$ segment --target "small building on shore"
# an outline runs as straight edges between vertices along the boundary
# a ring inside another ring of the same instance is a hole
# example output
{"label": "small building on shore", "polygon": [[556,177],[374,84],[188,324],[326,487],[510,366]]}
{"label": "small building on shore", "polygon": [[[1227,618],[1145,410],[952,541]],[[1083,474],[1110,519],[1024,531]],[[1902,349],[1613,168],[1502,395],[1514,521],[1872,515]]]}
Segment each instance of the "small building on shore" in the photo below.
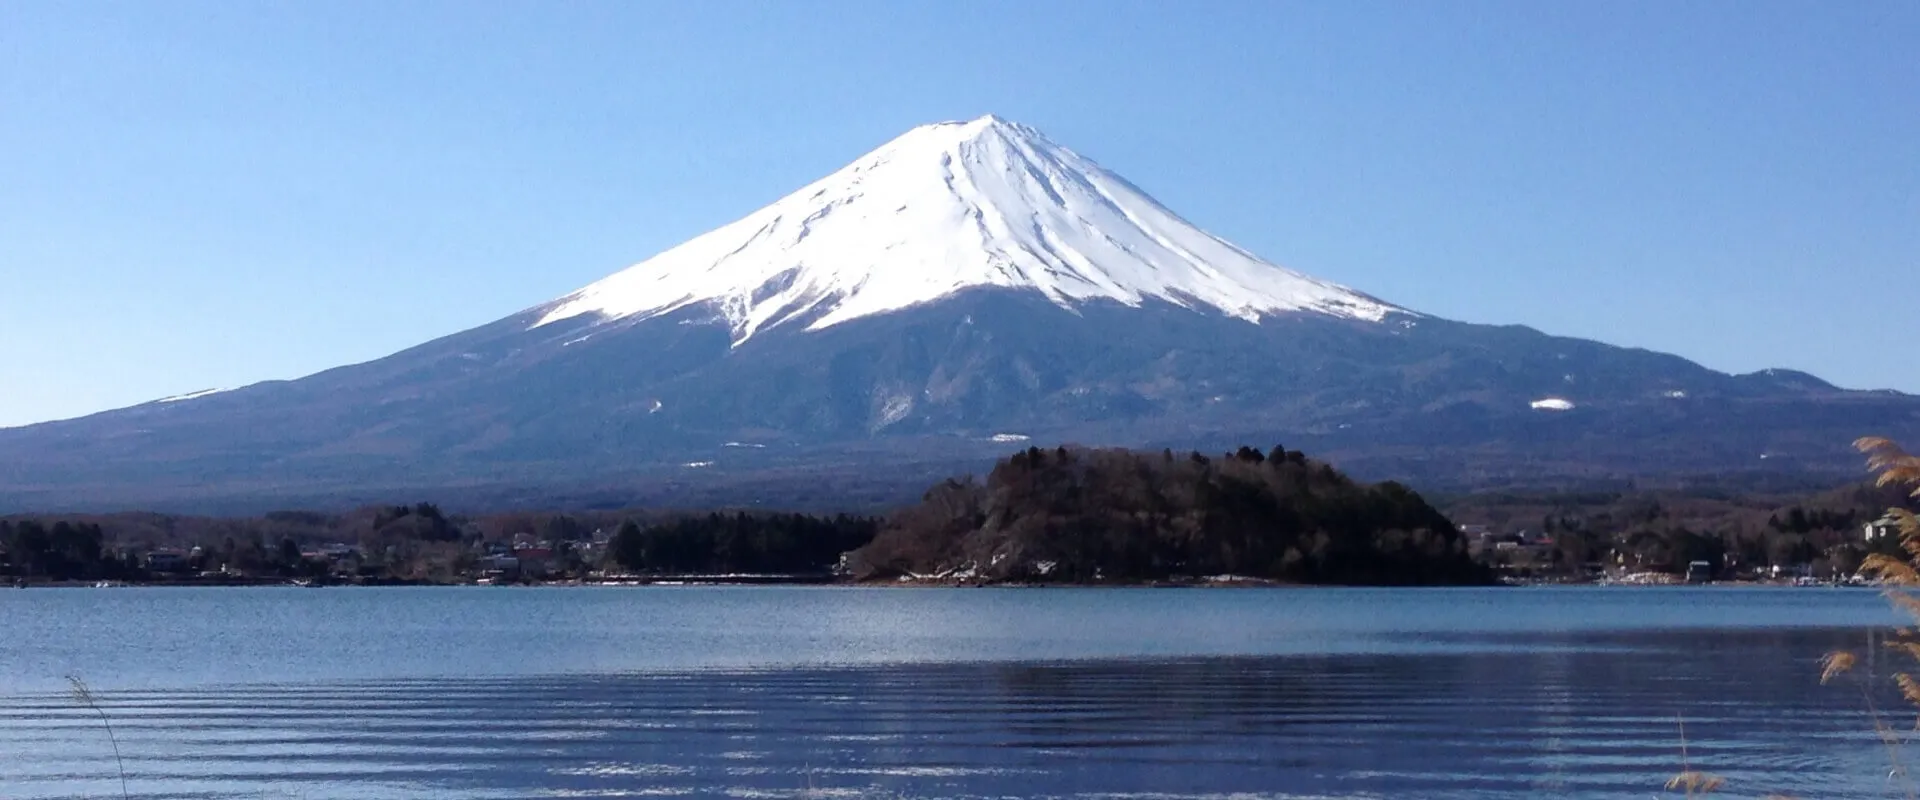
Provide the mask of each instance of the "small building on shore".
{"label": "small building on shore", "polygon": [[1685,576],[1686,583],[1708,583],[1713,577],[1713,568],[1710,562],[1702,560],[1695,560],[1688,564]]}
{"label": "small building on shore", "polygon": [[1898,521],[1892,514],[1888,514],[1864,525],[1863,536],[1864,540],[1870,543],[1885,537],[1894,536],[1899,532]]}
{"label": "small building on shore", "polygon": [[145,568],[151,572],[168,573],[183,572],[189,568],[190,554],[186,551],[175,548],[157,548],[146,553],[144,560]]}

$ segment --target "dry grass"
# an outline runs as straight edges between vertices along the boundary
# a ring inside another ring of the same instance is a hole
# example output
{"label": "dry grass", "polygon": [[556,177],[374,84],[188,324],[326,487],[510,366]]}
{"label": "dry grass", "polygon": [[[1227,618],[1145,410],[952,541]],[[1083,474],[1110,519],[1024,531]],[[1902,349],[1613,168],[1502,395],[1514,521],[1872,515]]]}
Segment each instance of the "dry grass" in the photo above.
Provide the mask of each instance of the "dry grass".
{"label": "dry grass", "polygon": [[1680,739],[1682,771],[1668,780],[1664,787],[1670,791],[1682,791],[1686,797],[1704,796],[1720,789],[1725,783],[1724,778],[1715,774],[1693,769],[1690,762],[1685,727],[1684,716],[1678,719]]}
{"label": "dry grass", "polygon": [[123,800],[129,800],[130,796],[127,773],[122,755],[110,719],[89,686],[77,676],[69,675],[67,679],[70,685],[71,695],[75,702],[93,711],[101,719],[112,747],[122,791]]}

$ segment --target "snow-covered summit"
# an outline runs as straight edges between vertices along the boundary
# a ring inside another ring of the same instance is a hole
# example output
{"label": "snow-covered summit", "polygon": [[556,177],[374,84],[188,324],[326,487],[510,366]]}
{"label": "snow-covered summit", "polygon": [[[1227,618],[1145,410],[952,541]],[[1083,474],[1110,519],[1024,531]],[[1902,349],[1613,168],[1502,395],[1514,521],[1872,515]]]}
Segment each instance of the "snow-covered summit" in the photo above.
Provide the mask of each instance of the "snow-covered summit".
{"label": "snow-covered summit", "polygon": [[1253,322],[1270,313],[1302,311],[1373,321],[1403,310],[1341,286],[1271,264],[1190,224],[1120,177],[1028,127],[991,116],[917,127],[846,166],[751,215],[679,245],[546,306],[535,327],[588,313],[611,319],[654,316],[705,303],[730,322],[736,346],[762,330],[799,320],[812,329],[914,306],[978,286],[1030,289],[1065,307],[1098,298],[1133,305],[1158,299],[1198,310],[1209,309]]}

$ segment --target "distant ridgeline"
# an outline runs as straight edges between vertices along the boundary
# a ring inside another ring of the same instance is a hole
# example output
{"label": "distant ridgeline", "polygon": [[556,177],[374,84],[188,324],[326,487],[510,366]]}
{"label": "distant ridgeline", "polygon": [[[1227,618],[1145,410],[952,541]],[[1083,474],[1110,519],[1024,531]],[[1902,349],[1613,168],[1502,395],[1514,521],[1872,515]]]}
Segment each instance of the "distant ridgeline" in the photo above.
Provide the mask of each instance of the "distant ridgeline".
{"label": "distant ridgeline", "polygon": [[1490,573],[1472,560],[1457,527],[1410,489],[1396,483],[1360,484],[1303,454],[1277,447],[1268,455],[1247,447],[1225,456],[1063,448],[1031,448],[998,463],[984,482],[949,480],[928,491],[920,504],[892,515],[872,543],[852,553],[848,562],[856,580],[911,578],[974,582],[1138,582],[1221,575],[1321,584],[1427,585],[1488,583]]}

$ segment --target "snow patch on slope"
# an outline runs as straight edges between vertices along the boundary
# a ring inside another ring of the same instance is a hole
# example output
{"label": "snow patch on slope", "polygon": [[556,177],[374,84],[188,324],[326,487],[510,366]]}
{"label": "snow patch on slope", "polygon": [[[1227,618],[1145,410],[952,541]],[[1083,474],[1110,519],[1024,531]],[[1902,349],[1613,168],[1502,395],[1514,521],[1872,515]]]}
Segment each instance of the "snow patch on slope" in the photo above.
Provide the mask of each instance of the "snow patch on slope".
{"label": "snow patch on slope", "polygon": [[173,403],[201,398],[228,391],[228,389],[214,388],[163,398],[153,401],[155,403]]}
{"label": "snow patch on slope", "polygon": [[1305,311],[1375,322],[1403,310],[1357,292],[1274,265],[1193,226],[1121,178],[1028,127],[988,116],[916,128],[828,176],[752,214],[655,256],[550,304],[533,327],[592,313],[606,320],[655,316],[706,303],[730,323],[736,347],[759,331],[804,319],[808,331],[933,301],[971,287],[1004,287],[1038,291],[1060,307],[1097,299],[1135,305],[1158,300],[1257,322],[1266,313]]}

